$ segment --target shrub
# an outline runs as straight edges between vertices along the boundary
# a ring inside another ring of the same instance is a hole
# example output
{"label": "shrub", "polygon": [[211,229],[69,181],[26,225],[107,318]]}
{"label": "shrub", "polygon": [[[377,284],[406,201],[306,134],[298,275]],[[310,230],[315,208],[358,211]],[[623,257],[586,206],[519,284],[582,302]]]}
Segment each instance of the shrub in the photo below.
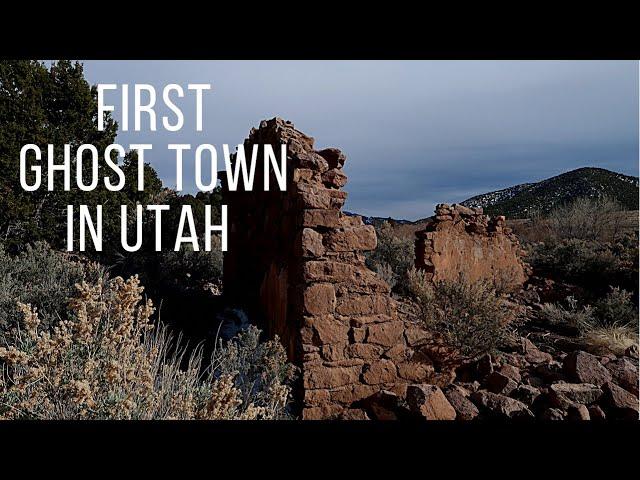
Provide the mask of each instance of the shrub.
{"label": "shrub", "polygon": [[596,317],[599,325],[604,327],[618,325],[634,327],[638,325],[638,312],[635,307],[632,298],[632,294],[624,290],[614,287],[605,297],[599,300],[594,304]]}
{"label": "shrub", "polygon": [[414,252],[414,244],[411,238],[402,238],[395,235],[392,226],[386,221],[376,228],[377,238],[377,246],[375,250],[366,253],[366,260],[369,268],[380,273],[382,271],[383,278],[391,280],[390,286],[402,289],[405,285],[406,274],[407,270],[413,266]]}
{"label": "shrub", "polygon": [[408,274],[410,289],[417,301],[421,304],[425,321],[429,329],[441,334],[448,345],[454,347],[465,357],[472,358],[493,350],[509,340],[517,315],[512,305],[508,303],[504,297],[497,295],[491,286],[484,282],[468,282],[461,278],[458,282],[443,281],[430,285],[419,271],[410,270]]}
{"label": "shrub", "polygon": [[202,289],[206,284],[221,285],[223,270],[223,255],[221,248],[219,235],[212,235],[212,251],[195,251],[189,246],[185,246],[179,251],[171,251],[163,252],[159,259],[159,277],[155,280],[165,288],[184,290],[191,288]]}
{"label": "shrub", "polygon": [[579,309],[576,300],[572,297],[567,298],[568,309],[561,305],[547,304],[543,305],[541,313],[551,324],[569,326],[575,329],[586,349],[598,354],[613,353],[617,355],[622,354],[626,348],[638,342],[638,312],[632,300],[632,295],[628,292],[613,287],[607,296],[597,301],[593,307],[587,305]]}
{"label": "shrub", "polygon": [[77,261],[67,254],[52,250],[45,242],[37,242],[16,256],[8,255],[0,244],[0,338],[19,322],[22,317],[22,313],[17,306],[18,302],[30,304],[38,310],[39,319],[43,328],[48,328],[65,312],[68,299],[76,292],[75,284],[85,281],[92,283],[101,282],[106,276],[104,268],[95,263]]}
{"label": "shrub", "polygon": [[543,304],[540,312],[542,317],[548,321],[551,325],[564,326],[570,327],[579,331],[594,323],[593,310],[590,306],[578,307],[578,301],[573,297],[567,297],[567,308],[560,304]]}
{"label": "shrub", "polygon": [[536,274],[575,284],[584,288],[590,296],[595,298],[605,295],[609,285],[622,288],[632,292],[637,296],[638,288],[638,233],[634,235],[626,235],[618,237],[615,242],[607,243],[577,239],[568,239],[537,244],[530,246],[527,260],[533,268]]}
{"label": "shrub", "polygon": [[289,395],[293,368],[287,364],[283,349],[276,340],[262,344],[258,342],[259,331],[253,327],[237,339],[223,345],[216,351],[215,362],[208,368],[203,368],[201,350],[197,349],[187,360],[186,368],[181,369],[186,351],[162,328],[155,328],[150,318],[154,310],[151,301],[141,302],[143,290],[136,276],[126,280],[119,277],[105,284],[80,284],[78,296],[71,302],[67,317],[50,331],[42,328],[37,310],[30,305],[19,304],[23,315],[22,325],[13,329],[9,344],[0,348],[0,418],[74,419],[239,419],[276,418],[283,416]]}
{"label": "shrub", "polygon": [[623,218],[622,206],[610,198],[605,196],[596,198],[584,197],[577,198],[570,203],[558,206],[546,215],[534,215],[532,220],[538,233],[542,232],[550,239],[558,240],[575,238],[579,239],[605,242],[614,240],[620,232]]}

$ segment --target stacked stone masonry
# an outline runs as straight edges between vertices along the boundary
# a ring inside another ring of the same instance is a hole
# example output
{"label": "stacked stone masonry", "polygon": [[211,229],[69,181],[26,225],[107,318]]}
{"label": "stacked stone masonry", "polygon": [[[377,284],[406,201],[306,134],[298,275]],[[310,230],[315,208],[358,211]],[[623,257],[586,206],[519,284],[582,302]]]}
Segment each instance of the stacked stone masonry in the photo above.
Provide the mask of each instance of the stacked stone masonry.
{"label": "stacked stone masonry", "polygon": [[[228,204],[229,250],[225,255],[224,268],[225,296],[232,302],[241,305],[263,320],[263,327],[270,336],[278,335],[292,360],[300,366],[302,387],[299,394],[303,419],[358,418],[359,403],[382,389],[404,394],[408,383],[429,381],[433,369],[428,358],[415,350],[427,335],[419,327],[407,326],[398,318],[395,301],[391,298],[388,285],[366,267],[362,252],[376,248],[376,233],[372,226],[364,225],[361,217],[347,215],[340,211],[348,195],[342,189],[348,179],[342,170],[346,157],[336,148],[314,150],[314,140],[295,129],[291,123],[277,118],[261,122],[259,129],[253,129],[244,145],[249,153],[252,145],[272,144],[277,153],[282,143],[287,145],[287,191],[230,191],[223,185],[224,203]],[[262,172],[257,168],[256,178],[261,178]]]}
{"label": "stacked stone masonry", "polygon": [[505,291],[515,291],[520,289],[527,279],[530,272],[528,266],[522,260],[523,252],[516,237],[506,225],[504,216],[492,218],[484,215],[481,208],[470,208],[456,204],[452,206],[445,204],[438,204],[434,215],[423,230],[416,232],[415,255],[415,267],[425,270],[434,282],[446,280],[453,281],[463,278],[469,281],[487,280],[491,282],[499,289]]}

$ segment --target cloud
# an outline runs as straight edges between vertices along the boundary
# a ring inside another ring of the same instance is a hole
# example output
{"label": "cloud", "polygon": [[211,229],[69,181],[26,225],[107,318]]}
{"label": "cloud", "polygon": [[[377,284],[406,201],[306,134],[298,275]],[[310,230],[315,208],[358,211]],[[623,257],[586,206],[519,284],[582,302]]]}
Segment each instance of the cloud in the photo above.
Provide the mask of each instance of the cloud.
{"label": "cloud", "polygon": [[121,143],[150,142],[158,145],[156,154],[150,157],[165,184],[175,185],[173,159],[163,146],[169,143],[240,143],[261,119],[280,116],[293,121],[298,128],[316,138],[318,147],[337,146],[347,154],[346,172],[349,176],[347,209],[369,215],[417,218],[428,216],[436,202],[462,200],[470,196],[517,183],[535,181],[583,166],[598,166],[638,176],[638,64],[634,61],[326,61],[107,61],[87,61],[84,70],[91,83],[150,83],[160,88],[168,83],[212,83],[213,92],[205,97],[205,132],[196,133],[189,108],[184,109],[187,120],[182,132],[122,132],[118,138]]}

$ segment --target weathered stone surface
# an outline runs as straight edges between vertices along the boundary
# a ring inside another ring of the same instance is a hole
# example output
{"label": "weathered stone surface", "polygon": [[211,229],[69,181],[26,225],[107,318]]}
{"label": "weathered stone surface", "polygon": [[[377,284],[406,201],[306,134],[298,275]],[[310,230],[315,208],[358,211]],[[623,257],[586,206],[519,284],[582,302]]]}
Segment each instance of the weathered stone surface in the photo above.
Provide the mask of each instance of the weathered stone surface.
{"label": "weathered stone surface", "polygon": [[431,339],[431,335],[423,326],[417,325],[407,325],[404,330],[404,334],[408,345],[412,347],[423,345],[427,341]]}
{"label": "weathered stone surface", "polygon": [[363,381],[367,384],[373,385],[392,382],[396,380],[397,376],[395,364],[390,360],[383,359],[372,363],[369,366],[365,366],[363,370],[362,377]]}
{"label": "weathered stone surface", "polygon": [[580,351],[575,351],[566,356],[563,362],[563,369],[572,380],[576,382],[593,384],[599,387],[612,379],[611,375],[607,369],[601,364],[597,357],[586,352]]}
{"label": "weathered stone surface", "polygon": [[327,161],[330,168],[341,168],[344,164],[346,160],[345,156],[339,149],[335,148],[328,148],[316,152],[321,156]]}
{"label": "weathered stone surface", "polygon": [[347,184],[347,177],[341,170],[337,169],[332,169],[322,174],[322,180],[325,185],[336,188],[340,188]]}
{"label": "weathered stone surface", "polygon": [[420,415],[427,420],[455,420],[456,416],[456,412],[440,388],[434,385],[418,384],[420,385],[411,385],[407,387],[407,402],[411,411]]}
{"label": "weathered stone surface", "polygon": [[380,346],[369,344],[359,343],[355,343],[348,346],[348,352],[349,356],[356,358],[360,358],[365,360],[369,360],[378,359],[382,356],[384,349]]}
{"label": "weathered stone surface", "polygon": [[535,344],[526,338],[522,337],[521,340],[521,346],[522,352],[526,361],[532,364],[538,364],[551,362],[553,358],[550,354],[540,351]]}
{"label": "weathered stone surface", "polygon": [[314,336],[312,340],[314,344],[323,345],[327,345],[339,343],[346,343],[348,339],[348,334],[350,327],[342,324],[331,315],[326,315],[322,316],[305,317],[305,325],[311,328]]}
{"label": "weathered stone surface", "polygon": [[632,363],[628,358],[621,358],[614,361],[607,363],[606,367],[612,377],[614,382],[626,390],[632,393],[636,396],[638,396],[639,379],[638,371],[638,367]]}
{"label": "weathered stone surface", "polygon": [[344,367],[338,367],[330,368],[320,364],[307,366],[305,370],[303,379],[305,388],[317,389],[318,388],[331,388],[338,387],[350,384],[359,383],[359,379],[362,369],[360,366]]}
{"label": "weathered stone surface", "polygon": [[398,375],[402,378],[412,382],[428,383],[433,377],[434,371],[435,371],[431,360],[418,353],[417,352],[410,360],[397,363]]}
{"label": "weathered stone surface", "polygon": [[303,228],[300,239],[300,251],[302,256],[307,257],[319,257],[323,256],[326,250],[323,244],[323,238],[321,234],[310,228]]}
{"label": "weathered stone surface", "polygon": [[338,210],[328,209],[305,209],[302,214],[302,227],[340,227],[340,216]]}
{"label": "weathered stone surface", "polygon": [[403,338],[403,323],[399,321],[389,322],[369,325],[367,328],[367,342],[383,346],[392,347],[402,342]]}
{"label": "weathered stone surface", "polygon": [[605,413],[600,406],[596,405],[591,405],[593,406],[588,407],[589,414],[591,420],[606,420],[606,415]]}
{"label": "weathered stone surface", "polygon": [[489,392],[484,390],[480,390],[471,394],[469,398],[483,412],[490,416],[514,419],[520,419],[533,418],[533,414],[526,405],[518,400],[502,395]]}
{"label": "weathered stone surface", "polygon": [[509,364],[504,364],[498,369],[499,373],[511,379],[518,384],[522,380],[519,368]]}
{"label": "weathered stone surface", "polygon": [[527,406],[531,406],[533,404],[540,394],[540,390],[539,389],[529,385],[521,385],[511,393],[511,396],[521,401],[527,405]]}
{"label": "weathered stone surface", "polygon": [[333,312],[336,307],[336,300],[335,289],[333,285],[326,283],[317,283],[309,286],[305,289],[303,298],[305,311],[309,314],[315,314],[320,315]]}
{"label": "weathered stone surface", "polygon": [[333,232],[326,234],[325,239],[325,244],[328,249],[335,252],[341,252],[357,250],[375,250],[377,242],[375,230],[372,225],[364,225],[360,226],[342,228]]}
{"label": "weathered stone surface", "polygon": [[456,281],[461,273],[470,281],[486,280],[493,282],[495,286],[505,290],[519,290],[528,277],[529,267],[521,260],[521,249],[515,236],[503,232],[504,221],[501,217],[491,220],[482,214],[461,205],[447,208],[436,206],[436,215],[432,222],[427,223],[424,230],[417,232],[415,266],[426,270],[431,273],[433,282],[444,280]]}
{"label": "weathered stone surface", "polygon": [[444,393],[449,402],[453,407],[456,412],[456,420],[462,420],[467,421],[475,419],[479,413],[478,409],[474,403],[468,398],[468,392],[459,386],[451,385],[444,390]]}
{"label": "weathered stone surface", "polygon": [[342,420],[353,421],[357,421],[370,420],[370,419],[365,410],[361,409],[348,409],[343,411],[339,418]]}
{"label": "weathered stone surface", "polygon": [[393,300],[388,295],[380,294],[351,294],[339,298],[337,305],[336,312],[341,315],[351,316],[354,315],[371,315],[376,314],[393,315],[395,307]]}
{"label": "weathered stone surface", "polygon": [[585,405],[580,404],[578,405],[569,407],[567,411],[567,418],[572,421],[586,421],[591,420],[589,410]]}
{"label": "weathered stone surface", "polygon": [[611,382],[607,382],[603,387],[604,394],[603,397],[603,403],[610,413],[613,418],[629,420],[638,420],[639,416],[639,407],[638,398],[629,392]]}
{"label": "weathered stone surface", "polygon": [[493,393],[506,395],[509,396],[512,391],[516,389],[518,385],[515,381],[501,373],[497,372],[494,372],[487,376],[485,382],[485,386],[488,391]]}
{"label": "weathered stone surface", "polygon": [[564,413],[562,409],[556,408],[548,408],[543,411],[539,416],[540,419],[546,421],[560,421],[564,420]]}
{"label": "weathered stone surface", "polygon": [[589,405],[598,401],[602,395],[602,391],[597,385],[582,383],[578,384],[558,383],[549,386],[549,393],[554,404],[560,408],[566,408],[575,403]]}

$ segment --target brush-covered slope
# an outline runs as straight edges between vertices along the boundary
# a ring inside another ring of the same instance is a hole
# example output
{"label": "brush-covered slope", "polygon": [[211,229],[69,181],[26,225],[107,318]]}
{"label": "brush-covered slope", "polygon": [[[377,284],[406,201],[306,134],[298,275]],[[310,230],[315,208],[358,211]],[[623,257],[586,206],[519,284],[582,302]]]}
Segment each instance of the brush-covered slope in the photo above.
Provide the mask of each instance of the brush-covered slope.
{"label": "brush-covered slope", "polygon": [[539,182],[522,184],[504,189],[475,196],[461,203],[470,207],[483,207],[486,213],[492,215],[505,215],[512,218],[527,218],[534,212],[546,213],[555,206],[569,202],[579,197],[595,197],[606,196],[616,201],[626,210],[638,210],[639,177],[628,176],[600,168],[580,168]]}

